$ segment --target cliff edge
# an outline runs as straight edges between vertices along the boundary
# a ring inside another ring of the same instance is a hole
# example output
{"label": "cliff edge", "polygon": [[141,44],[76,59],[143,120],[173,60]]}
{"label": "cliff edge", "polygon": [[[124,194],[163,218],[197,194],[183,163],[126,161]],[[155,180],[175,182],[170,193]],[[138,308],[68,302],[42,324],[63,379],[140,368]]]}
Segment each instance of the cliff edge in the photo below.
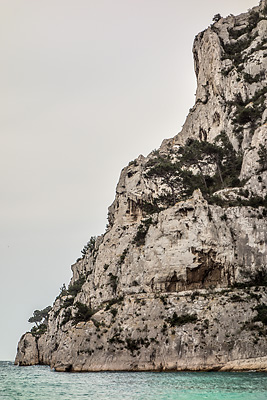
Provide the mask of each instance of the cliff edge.
{"label": "cliff edge", "polygon": [[68,288],[62,288],[50,311],[47,323],[23,335],[19,343],[15,364],[22,365],[46,364],[59,371],[142,370],[267,370],[267,248],[267,89],[266,85],[267,55],[267,0],[262,0],[258,6],[239,16],[218,17],[210,27],[196,36],[193,47],[194,62],[197,81],[196,101],[187,118],[181,132],[173,138],[164,140],[159,149],[146,157],[140,156],[123,169],[116,190],[116,197],[109,209],[109,224],[104,234],[90,239],[83,249],[81,258],[72,266],[73,276]]}

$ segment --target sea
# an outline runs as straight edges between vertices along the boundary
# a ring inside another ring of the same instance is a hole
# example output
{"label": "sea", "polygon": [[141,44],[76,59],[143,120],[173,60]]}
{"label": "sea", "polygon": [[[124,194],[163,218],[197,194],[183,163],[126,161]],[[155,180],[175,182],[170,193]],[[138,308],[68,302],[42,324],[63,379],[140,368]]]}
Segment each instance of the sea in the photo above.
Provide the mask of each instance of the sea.
{"label": "sea", "polygon": [[91,399],[102,400],[195,400],[201,399],[222,400],[267,400],[267,373],[248,372],[244,373],[218,372],[121,372],[61,373],[53,371],[47,366],[18,367],[7,361],[0,363],[0,400],[87,400]]}

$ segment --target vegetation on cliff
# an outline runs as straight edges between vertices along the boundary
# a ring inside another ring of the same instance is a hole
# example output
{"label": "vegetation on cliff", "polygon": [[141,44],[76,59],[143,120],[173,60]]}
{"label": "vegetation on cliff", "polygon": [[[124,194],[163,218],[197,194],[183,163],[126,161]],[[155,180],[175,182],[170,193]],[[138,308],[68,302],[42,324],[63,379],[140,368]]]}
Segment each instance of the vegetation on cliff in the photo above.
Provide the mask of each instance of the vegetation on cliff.
{"label": "vegetation on cliff", "polygon": [[[204,34],[200,35],[200,50],[196,57],[204,57],[211,44],[217,47],[217,69],[207,63],[198,77],[202,92],[189,116],[189,122],[182,131],[182,139],[176,138],[169,140],[146,158],[140,157],[123,170],[116,193],[116,198],[110,209],[112,223],[100,238],[92,237],[82,249],[82,256],[72,268],[75,276],[68,288],[64,285],[54,304],[49,321],[55,334],[49,336],[49,330],[40,340],[46,341],[47,359],[63,370],[71,370],[74,362],[82,370],[99,364],[113,368],[121,361],[126,369],[137,369],[148,365],[151,369],[180,368],[180,362],[186,368],[202,360],[207,368],[210,364],[218,368],[224,363],[237,357],[266,356],[266,283],[266,228],[267,206],[266,179],[267,161],[266,136],[263,118],[266,106],[266,87],[262,87],[265,75],[262,71],[252,74],[250,68],[244,68],[250,54],[258,52],[262,42],[248,50],[259,34],[254,29],[266,19],[266,8],[261,12],[248,12],[247,23],[233,25],[235,20],[229,17],[229,26],[220,33],[221,15],[214,16],[214,25]],[[45,332],[47,320],[36,311],[34,315],[36,326],[32,333],[39,338]],[[237,86],[232,89],[231,76],[234,72]],[[223,61],[227,66],[227,70],[220,68]],[[69,353],[74,360],[69,363]],[[212,77],[218,71],[217,80]]]}
{"label": "vegetation on cliff", "polygon": [[47,306],[47,307],[41,310],[36,310],[33,312],[33,316],[28,319],[29,324],[30,323],[35,323],[35,325],[31,330],[32,335],[36,337],[39,337],[46,332],[48,323],[49,313],[50,312],[52,308],[51,306]]}
{"label": "vegetation on cliff", "polygon": [[146,210],[152,212],[163,209],[162,207],[171,206],[182,199],[189,198],[196,189],[200,189],[205,198],[209,199],[216,191],[229,187],[233,187],[240,186],[239,176],[242,163],[242,158],[241,154],[236,153],[225,132],[222,132],[216,139],[215,143],[210,143],[206,141],[200,141],[193,139],[188,139],[186,145],[181,147],[175,152],[167,154],[161,154],[158,152],[154,152],[153,157],[147,162],[145,176],[148,179],[160,179],[162,183],[166,188],[165,193],[157,198],[154,198],[150,208],[146,204]]}

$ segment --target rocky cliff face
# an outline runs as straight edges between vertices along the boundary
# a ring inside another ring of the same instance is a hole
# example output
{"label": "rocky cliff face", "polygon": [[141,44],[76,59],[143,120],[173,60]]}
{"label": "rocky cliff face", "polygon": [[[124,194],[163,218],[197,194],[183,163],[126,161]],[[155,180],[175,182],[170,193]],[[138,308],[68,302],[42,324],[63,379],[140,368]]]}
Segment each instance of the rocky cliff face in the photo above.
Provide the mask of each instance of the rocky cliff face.
{"label": "rocky cliff face", "polygon": [[195,106],[191,109],[181,132],[173,138],[164,140],[160,148],[146,157],[140,156],[123,169],[117,187],[115,200],[109,209],[109,225],[104,235],[89,240],[83,251],[83,257],[72,266],[73,276],[68,289],[63,288],[52,306],[45,334],[37,330],[21,337],[15,362],[20,365],[47,364],[59,371],[138,370],[267,370],[267,295],[266,291],[267,277],[267,109],[266,69],[267,65],[267,0],[262,0],[259,6],[244,14],[220,19],[207,29],[196,36],[193,49],[195,68],[198,83]]}

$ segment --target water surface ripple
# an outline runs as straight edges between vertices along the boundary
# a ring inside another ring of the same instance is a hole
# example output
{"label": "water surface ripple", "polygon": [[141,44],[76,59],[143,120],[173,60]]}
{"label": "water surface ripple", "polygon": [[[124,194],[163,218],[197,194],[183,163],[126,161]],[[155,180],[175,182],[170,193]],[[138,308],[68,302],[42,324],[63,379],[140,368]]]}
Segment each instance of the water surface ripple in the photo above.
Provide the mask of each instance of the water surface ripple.
{"label": "water surface ripple", "polygon": [[247,373],[189,372],[174,372],[170,373],[164,372],[123,372],[119,373],[113,372],[87,373],[56,373],[46,366],[21,367],[15,366],[10,362],[0,362],[0,400],[87,400],[91,399],[104,400],[191,400],[205,399],[214,400],[267,400],[267,374],[251,372]]}

